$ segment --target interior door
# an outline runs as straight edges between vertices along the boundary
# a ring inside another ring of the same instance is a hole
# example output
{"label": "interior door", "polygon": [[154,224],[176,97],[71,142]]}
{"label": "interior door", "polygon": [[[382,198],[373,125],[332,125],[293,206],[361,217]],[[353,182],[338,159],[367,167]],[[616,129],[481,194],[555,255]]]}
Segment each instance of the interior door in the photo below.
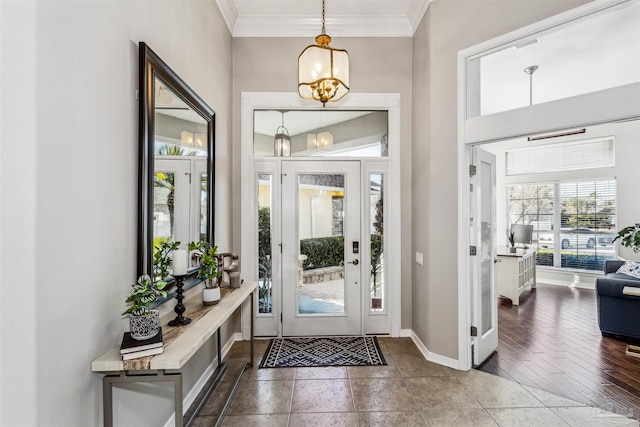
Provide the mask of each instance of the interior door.
{"label": "interior door", "polygon": [[475,172],[471,177],[471,203],[472,221],[470,241],[472,242],[471,256],[473,292],[472,319],[475,330],[475,336],[472,341],[473,349],[473,365],[479,365],[492,353],[496,350],[498,342],[497,305],[497,295],[495,275],[496,245],[496,163],[494,155],[474,146],[472,156]]}
{"label": "interior door", "polygon": [[283,336],[361,335],[361,301],[360,216],[360,163],[356,161],[319,162],[315,161],[282,161],[282,293]]}

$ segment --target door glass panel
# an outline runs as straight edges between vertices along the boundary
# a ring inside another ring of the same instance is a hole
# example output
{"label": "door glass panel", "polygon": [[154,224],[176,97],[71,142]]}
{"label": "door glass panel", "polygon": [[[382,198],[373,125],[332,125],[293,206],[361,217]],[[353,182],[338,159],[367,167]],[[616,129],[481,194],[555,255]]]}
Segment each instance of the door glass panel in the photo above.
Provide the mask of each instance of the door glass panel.
{"label": "door glass panel", "polygon": [[384,255],[383,202],[384,174],[372,174],[369,176],[370,190],[369,210],[370,226],[371,251],[370,270],[370,312],[382,312],[385,308],[384,300],[385,290],[385,259]]}
{"label": "door glass panel", "polygon": [[297,299],[297,314],[315,314],[344,313],[345,295],[344,264],[344,226],[345,174],[300,174],[297,181],[298,195],[298,239],[299,245]]}
{"label": "door glass panel", "polygon": [[481,234],[480,239],[481,248],[480,252],[481,286],[481,314],[482,318],[481,322],[483,335],[493,328],[491,306],[492,308],[492,267],[493,263],[492,232],[492,194],[491,165],[485,162],[481,162],[481,179],[482,197],[480,211]]}
{"label": "door glass panel", "polygon": [[271,214],[272,208],[272,175],[268,174],[260,174],[258,177],[258,274],[259,281],[258,312],[263,314],[272,313],[273,292],[272,281],[272,218]]}

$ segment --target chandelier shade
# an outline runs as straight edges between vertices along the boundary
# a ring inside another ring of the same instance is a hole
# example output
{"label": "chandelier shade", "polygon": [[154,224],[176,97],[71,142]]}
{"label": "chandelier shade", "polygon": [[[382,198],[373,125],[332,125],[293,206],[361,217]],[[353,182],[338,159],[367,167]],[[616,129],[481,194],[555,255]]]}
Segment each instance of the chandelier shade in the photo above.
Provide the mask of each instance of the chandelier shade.
{"label": "chandelier shade", "polygon": [[298,57],[298,93],[304,99],[314,99],[320,101],[325,106],[327,102],[334,102],[339,100],[349,92],[349,59],[348,52],[343,49],[337,49],[330,47],[331,37],[325,33],[324,0],[323,0],[322,19],[322,33],[316,37],[316,45],[307,46]]}
{"label": "chandelier shade", "polygon": [[282,116],[282,125],[278,126],[274,138],[274,156],[281,157],[289,157],[291,154],[291,139],[288,130],[284,126],[284,112],[281,112]]}
{"label": "chandelier shade", "polygon": [[316,134],[307,134],[307,150],[323,150],[331,148],[333,145],[333,135],[329,132],[323,132]]}

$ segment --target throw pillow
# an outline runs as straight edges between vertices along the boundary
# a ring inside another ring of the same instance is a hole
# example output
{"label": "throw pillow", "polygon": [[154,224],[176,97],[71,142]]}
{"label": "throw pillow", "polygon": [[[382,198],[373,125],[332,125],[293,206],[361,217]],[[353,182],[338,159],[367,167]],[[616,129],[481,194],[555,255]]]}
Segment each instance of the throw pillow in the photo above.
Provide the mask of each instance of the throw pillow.
{"label": "throw pillow", "polygon": [[619,273],[627,275],[636,278],[640,279],[640,264],[630,261],[625,261],[625,265],[624,263],[617,271]]}

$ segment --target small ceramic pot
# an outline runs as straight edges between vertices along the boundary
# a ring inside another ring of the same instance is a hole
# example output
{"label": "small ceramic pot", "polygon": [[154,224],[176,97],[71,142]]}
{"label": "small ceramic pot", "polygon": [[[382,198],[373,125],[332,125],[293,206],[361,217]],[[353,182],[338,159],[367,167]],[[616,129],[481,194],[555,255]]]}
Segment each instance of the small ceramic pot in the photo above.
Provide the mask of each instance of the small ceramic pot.
{"label": "small ceramic pot", "polygon": [[207,288],[203,288],[202,299],[204,305],[213,305],[217,304],[220,300],[220,287],[211,288]]}
{"label": "small ceramic pot", "polygon": [[160,331],[159,318],[159,310],[151,310],[146,314],[139,316],[130,315],[129,320],[131,337],[137,340],[145,340],[154,337]]}

